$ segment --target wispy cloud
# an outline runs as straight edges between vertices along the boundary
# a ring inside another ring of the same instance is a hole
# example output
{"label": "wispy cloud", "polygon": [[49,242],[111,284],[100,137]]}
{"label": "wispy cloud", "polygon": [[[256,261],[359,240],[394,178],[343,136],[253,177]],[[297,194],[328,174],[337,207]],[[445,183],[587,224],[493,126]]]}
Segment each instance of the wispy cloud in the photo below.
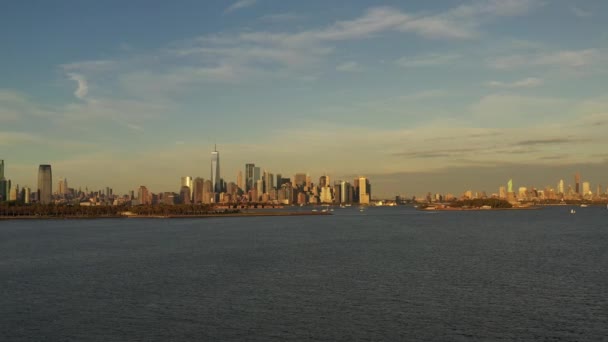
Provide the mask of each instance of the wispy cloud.
{"label": "wispy cloud", "polygon": [[526,88],[537,87],[543,84],[544,81],[542,79],[533,77],[529,77],[524,79],[511,82],[492,81],[487,84],[491,87],[502,88]]}
{"label": "wispy cloud", "polygon": [[250,7],[256,4],[257,0],[239,0],[228,7],[224,12],[227,13],[233,12],[242,9],[249,7]]}
{"label": "wispy cloud", "polygon": [[406,67],[410,68],[434,66],[450,64],[455,61],[461,58],[461,56],[456,54],[429,54],[429,55],[409,57],[402,57],[395,61],[396,64],[402,67]]}
{"label": "wispy cloud", "polygon": [[559,138],[547,138],[539,139],[523,140],[515,143],[514,145],[519,146],[527,146],[548,145],[571,144],[576,143],[584,143],[592,141],[589,139],[573,138],[561,137]]}
{"label": "wispy cloud", "polygon": [[577,68],[585,67],[607,59],[608,55],[604,50],[593,48],[582,50],[567,50],[552,52],[547,52],[525,55],[514,55],[501,57],[488,61],[488,65],[493,68],[500,69],[509,69],[525,67],[544,66],[551,66]]}
{"label": "wispy cloud", "polygon": [[75,96],[80,99],[84,99],[88,92],[88,83],[84,75],[75,73],[68,73],[68,77],[72,80],[77,82],[77,88],[74,93]]}

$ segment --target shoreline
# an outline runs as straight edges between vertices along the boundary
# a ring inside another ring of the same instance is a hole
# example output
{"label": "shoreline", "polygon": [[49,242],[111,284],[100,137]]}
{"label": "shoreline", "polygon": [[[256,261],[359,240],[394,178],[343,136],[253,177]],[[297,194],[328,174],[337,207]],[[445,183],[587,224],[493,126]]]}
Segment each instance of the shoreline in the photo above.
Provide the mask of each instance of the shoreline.
{"label": "shoreline", "polygon": [[176,219],[199,218],[234,217],[286,216],[321,216],[332,215],[331,213],[325,212],[243,212],[239,213],[216,214],[194,215],[123,215],[101,216],[0,216],[0,221],[3,220],[79,220],[102,219]]}
{"label": "shoreline", "polygon": [[426,208],[420,208],[417,210],[424,211],[497,211],[520,210],[540,210],[544,208],[537,206],[532,206],[530,207],[524,207],[502,208],[461,208],[457,207],[435,208],[430,209]]}

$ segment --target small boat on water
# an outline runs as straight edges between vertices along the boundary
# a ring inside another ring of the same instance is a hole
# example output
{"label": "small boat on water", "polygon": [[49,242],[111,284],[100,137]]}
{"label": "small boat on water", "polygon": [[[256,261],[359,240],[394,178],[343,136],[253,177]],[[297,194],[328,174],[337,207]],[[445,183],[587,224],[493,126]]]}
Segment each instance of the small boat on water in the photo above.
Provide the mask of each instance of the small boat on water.
{"label": "small boat on water", "polygon": [[571,209],[570,213],[573,214],[575,214],[577,212],[573,209]]}
{"label": "small boat on water", "polygon": [[585,208],[583,207],[588,207],[588,205],[586,204],[581,204],[580,207]]}

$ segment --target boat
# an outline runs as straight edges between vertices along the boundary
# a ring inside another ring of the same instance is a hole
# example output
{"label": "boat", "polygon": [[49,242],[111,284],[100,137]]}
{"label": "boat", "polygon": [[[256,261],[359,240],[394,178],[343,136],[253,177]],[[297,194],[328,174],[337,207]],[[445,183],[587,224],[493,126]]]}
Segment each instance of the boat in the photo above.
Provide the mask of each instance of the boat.
{"label": "boat", "polygon": [[570,213],[573,214],[575,214],[577,212],[573,209],[571,209]]}
{"label": "boat", "polygon": [[586,204],[581,204],[580,207],[584,207],[582,208],[587,207],[589,206]]}

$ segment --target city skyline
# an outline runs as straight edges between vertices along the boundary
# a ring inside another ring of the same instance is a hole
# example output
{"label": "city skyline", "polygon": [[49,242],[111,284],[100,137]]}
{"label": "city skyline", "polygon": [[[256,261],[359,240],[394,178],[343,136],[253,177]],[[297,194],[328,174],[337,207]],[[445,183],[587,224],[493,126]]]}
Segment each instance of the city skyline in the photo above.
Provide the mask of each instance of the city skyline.
{"label": "city skyline", "polygon": [[471,188],[493,192],[510,177],[519,185],[553,186],[563,177],[567,187],[576,171],[592,184],[607,184],[608,156],[607,152],[608,96],[603,85],[608,64],[608,3],[599,0],[586,2],[526,0],[373,2],[352,1],[288,3],[266,0],[242,2],[212,1],[182,4],[105,2],[97,5],[63,2],[41,3],[34,7],[16,1],[7,4],[0,15],[5,54],[0,58],[0,157],[7,161],[5,174],[14,184],[35,186],[37,165],[50,163],[56,175],[69,179],[70,183],[101,189],[110,186],[124,194],[143,183],[155,191],[174,191],[176,180],[185,175],[208,178],[209,147],[220,136],[223,178],[235,181],[244,164],[250,162],[277,173],[292,175],[299,172],[350,180],[362,174],[374,181],[374,193],[381,197],[442,191],[458,193]]}
{"label": "city skyline", "polygon": [[[344,196],[345,188],[354,187],[363,191],[357,193],[359,203],[366,204],[374,200],[390,200],[396,196],[403,199],[412,198],[425,198],[442,199],[493,197],[505,199],[524,198],[531,196],[552,199],[560,198],[569,199],[591,199],[608,196],[608,187],[605,183],[591,182],[578,171],[573,174],[573,183],[561,178],[552,185],[546,180],[540,183],[517,183],[515,187],[512,176],[502,184],[498,183],[488,189],[472,187],[463,187],[456,191],[445,189],[427,189],[418,193],[402,191],[387,195],[381,194],[371,198],[371,186],[368,177],[355,176],[352,183],[342,178],[334,178],[324,173],[316,184],[309,173],[294,173],[286,178],[280,173],[275,174],[252,163],[245,163],[244,168],[248,179],[244,183],[241,170],[235,179],[217,178],[218,185],[214,187],[213,177],[219,174],[219,157],[219,152],[215,144],[210,162],[211,168],[209,178],[185,176],[180,177],[178,192],[175,188],[161,190],[149,189],[145,184],[135,187],[140,195],[144,191],[146,196],[156,193],[187,198],[188,203],[215,203],[226,202],[222,197],[225,193],[234,194],[239,191],[250,198],[246,201],[257,202],[251,199],[252,193],[265,203],[269,198],[262,200],[262,195],[268,195],[273,190],[280,190],[282,184],[289,183],[295,189],[307,188],[306,194],[314,194],[322,204]],[[52,190],[51,164],[40,164],[38,170],[38,185],[35,199],[49,204],[53,195],[63,196],[71,192],[82,192],[82,184],[72,188],[68,187],[67,178],[59,178],[57,190]],[[11,184],[10,178],[0,177],[0,199],[7,198],[11,200],[25,196],[20,190],[31,191],[28,185]],[[90,190],[86,185],[84,194],[101,194],[113,196],[133,195],[133,189],[121,193],[108,186]],[[5,167],[4,160],[0,160],[0,172]],[[311,191],[312,184],[320,193]]]}

